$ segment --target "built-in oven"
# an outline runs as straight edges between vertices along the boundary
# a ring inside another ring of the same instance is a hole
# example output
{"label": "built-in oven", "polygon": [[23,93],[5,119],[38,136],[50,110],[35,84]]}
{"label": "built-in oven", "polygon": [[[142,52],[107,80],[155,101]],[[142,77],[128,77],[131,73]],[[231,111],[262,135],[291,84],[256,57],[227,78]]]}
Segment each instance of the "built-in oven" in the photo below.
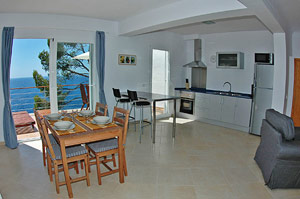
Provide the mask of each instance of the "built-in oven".
{"label": "built-in oven", "polygon": [[180,94],[181,99],[180,106],[180,112],[184,113],[191,114],[193,115],[194,111],[194,104],[195,98],[195,94],[196,93],[192,92],[181,91]]}

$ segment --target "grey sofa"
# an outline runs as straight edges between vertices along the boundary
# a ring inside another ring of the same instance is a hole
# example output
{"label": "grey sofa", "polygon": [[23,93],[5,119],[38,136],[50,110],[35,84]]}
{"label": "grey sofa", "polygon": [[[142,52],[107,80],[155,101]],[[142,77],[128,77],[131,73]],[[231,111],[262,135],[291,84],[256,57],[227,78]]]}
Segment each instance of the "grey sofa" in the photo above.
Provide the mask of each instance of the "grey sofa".
{"label": "grey sofa", "polygon": [[255,159],[262,172],[266,185],[272,189],[277,188],[300,188],[300,128],[294,128],[294,124],[291,118],[276,111],[272,109],[268,109],[266,112],[266,119],[263,120],[261,130],[261,141],[259,146],[256,152]]}

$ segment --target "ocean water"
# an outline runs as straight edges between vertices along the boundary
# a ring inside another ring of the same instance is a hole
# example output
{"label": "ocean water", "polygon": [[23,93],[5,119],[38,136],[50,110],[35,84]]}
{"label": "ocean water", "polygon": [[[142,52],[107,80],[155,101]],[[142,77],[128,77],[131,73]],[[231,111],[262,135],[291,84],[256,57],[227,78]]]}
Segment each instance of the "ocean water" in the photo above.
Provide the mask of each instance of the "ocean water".
{"label": "ocean water", "polygon": [[[35,87],[35,83],[32,77],[26,77],[22,78],[11,78],[10,81],[10,86],[11,102],[12,112],[25,111],[30,112],[28,113],[33,113],[34,103],[34,96],[38,95],[39,96],[44,99],[47,99],[49,102],[49,98],[45,97],[43,92],[42,92],[37,88],[15,89],[13,88],[16,88]],[[58,108],[61,109],[65,110],[70,109],[74,109],[81,108],[82,104],[81,96],[80,92],[79,85],[80,83],[87,84],[88,82],[88,78],[83,77],[79,76],[71,80],[66,81],[63,85],[70,85],[77,84],[78,86],[72,86],[64,87],[64,88],[69,90],[68,96],[64,99],[69,103],[63,107]]]}

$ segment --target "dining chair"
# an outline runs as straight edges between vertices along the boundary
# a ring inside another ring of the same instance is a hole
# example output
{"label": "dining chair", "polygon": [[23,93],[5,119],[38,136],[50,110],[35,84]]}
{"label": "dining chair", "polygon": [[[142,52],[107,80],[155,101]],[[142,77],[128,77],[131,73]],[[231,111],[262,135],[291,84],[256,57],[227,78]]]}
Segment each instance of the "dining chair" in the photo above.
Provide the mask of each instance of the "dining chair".
{"label": "dining chair", "polygon": [[[116,167],[115,154],[119,153],[118,152],[118,140],[119,139],[115,138],[113,139],[109,139],[92,143],[86,144],[86,147],[89,152],[92,156],[89,160],[90,165],[96,164],[97,170],[98,180],[98,184],[101,185],[101,177],[104,176],[119,172],[119,168],[114,169],[110,167],[107,163],[109,162],[113,162],[113,166]],[[129,114],[129,110],[121,109],[123,108],[114,107],[113,117],[112,118],[112,122],[113,122],[123,127],[122,135],[123,143],[121,147],[122,147],[123,159],[120,161],[123,161],[124,169],[124,173],[126,177],[128,175],[127,168],[125,153],[125,148],[126,140],[128,125]],[[109,171],[101,173],[100,168],[100,163],[102,163]],[[112,158],[108,159],[107,156],[108,156],[112,154]],[[124,115],[126,117],[119,117],[120,115]],[[105,158],[101,161],[100,159],[101,157]],[[95,161],[91,160],[95,159]]]}
{"label": "dining chair", "polygon": [[[40,136],[42,143],[42,153],[43,161],[43,165],[46,166],[46,142],[45,140],[43,135],[42,137],[42,131],[41,126],[44,121],[43,121],[42,117],[35,108],[34,110],[33,108],[34,112],[35,118]],[[52,134],[49,134],[49,139],[52,145],[57,145],[57,143],[55,139]]]}
{"label": "dining chair", "polygon": [[[50,176],[50,181],[53,181],[52,176],[54,173],[55,179],[56,191],[59,195],[59,186],[65,185],[67,183],[64,181],[59,181],[59,175],[58,175],[60,171],[63,171],[63,168],[59,168],[62,164],[62,157],[60,147],[60,145],[52,145],[49,138],[48,129],[49,127],[44,124],[41,124],[40,129],[41,127],[41,133],[45,140],[46,140],[47,160],[48,168],[48,172]],[[75,146],[69,147],[66,147],[66,154],[68,166],[69,169],[74,168],[75,169],[77,174],[79,174],[78,167],[78,161],[84,160],[85,164],[85,174],[86,175],[75,178],[71,178],[71,183],[76,182],[83,180],[86,180],[87,186],[90,186],[90,182],[88,168],[89,163],[88,160],[88,155],[87,151],[83,146],[79,145]],[[37,120],[40,120],[39,116]]]}
{"label": "dining chair", "polygon": [[107,116],[108,106],[100,103],[98,102],[96,102],[95,113],[96,115],[101,116]]}
{"label": "dining chair", "polygon": [[[140,110],[139,127],[140,125],[139,137],[139,141],[141,144],[141,136],[143,133],[143,128],[146,126],[150,125],[150,132],[152,137],[152,111],[151,104],[149,101],[142,99],[144,100],[139,99],[136,91],[133,91],[127,90],[128,95],[131,103],[130,116],[131,114],[132,109],[134,110],[134,114],[133,118],[131,115],[130,117],[134,119],[135,127],[135,132],[136,130],[136,108],[139,108]],[[150,122],[145,120],[144,119],[144,115],[143,111],[145,107],[149,107],[150,113]],[[143,125],[144,122],[149,124],[146,125]]]}
{"label": "dining chair", "polygon": [[[95,113],[95,115],[100,116],[107,116],[108,108],[108,106],[100,103],[98,102],[96,102]],[[81,169],[83,169],[83,161],[81,161]],[[90,173],[90,168],[89,171]]]}
{"label": "dining chair", "polygon": [[128,104],[130,103],[130,99],[127,97],[122,97],[122,96],[119,89],[113,88],[111,89],[113,89],[113,93],[116,101],[116,105],[114,106],[118,107],[119,102],[121,104],[123,104],[123,108],[125,109],[125,103],[126,105],[126,109],[128,109]]}
{"label": "dining chair", "polygon": [[82,104],[81,110],[83,109],[86,104],[86,109],[89,109],[90,105],[89,98],[89,88],[87,84],[86,89],[84,85],[85,84],[80,84],[80,89],[82,100],[83,106]]}

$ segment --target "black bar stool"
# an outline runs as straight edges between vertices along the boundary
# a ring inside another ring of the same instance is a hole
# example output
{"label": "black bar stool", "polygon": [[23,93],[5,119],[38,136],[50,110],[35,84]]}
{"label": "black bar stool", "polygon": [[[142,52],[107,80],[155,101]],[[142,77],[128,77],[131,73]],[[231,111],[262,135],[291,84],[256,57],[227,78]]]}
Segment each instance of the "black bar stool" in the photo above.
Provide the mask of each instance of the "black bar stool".
{"label": "black bar stool", "polygon": [[[134,107],[134,115],[133,117],[135,125],[135,132],[136,130],[136,108],[139,108],[140,110],[140,123],[139,141],[141,144],[141,134],[143,134],[143,128],[146,126],[150,125],[151,138],[152,136],[152,111],[151,104],[149,101],[143,100],[139,100],[136,91],[133,91],[127,90],[128,96],[130,100],[131,104],[130,115],[132,110]],[[143,110],[145,107],[149,107],[150,113],[150,123],[149,121],[145,121],[144,118],[143,114]],[[146,125],[143,125],[144,122],[149,124]]]}
{"label": "black bar stool", "polygon": [[118,103],[123,104],[123,109],[125,109],[124,105],[126,104],[126,108],[128,111],[128,104],[130,103],[130,99],[127,97],[122,97],[119,89],[111,88],[113,89],[113,93],[116,101],[116,105],[114,106],[118,107]]}

